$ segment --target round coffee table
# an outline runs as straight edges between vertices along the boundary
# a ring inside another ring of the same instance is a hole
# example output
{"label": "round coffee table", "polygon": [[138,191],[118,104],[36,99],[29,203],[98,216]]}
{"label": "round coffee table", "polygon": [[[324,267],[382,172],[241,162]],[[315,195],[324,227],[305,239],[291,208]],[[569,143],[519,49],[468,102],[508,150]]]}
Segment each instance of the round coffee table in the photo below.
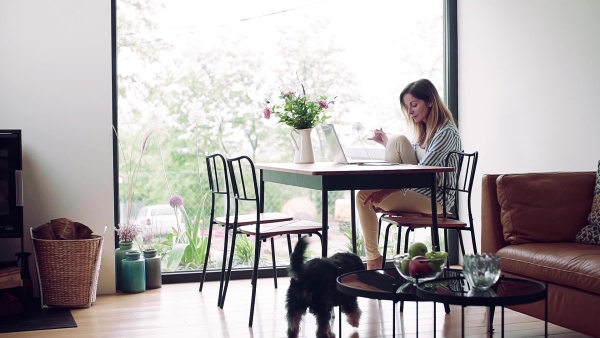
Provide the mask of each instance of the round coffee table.
{"label": "round coffee table", "polygon": [[[389,269],[368,270],[352,272],[344,274],[338,277],[337,282],[337,290],[341,293],[352,296],[381,300],[391,300],[393,311],[393,335],[395,338],[395,326],[396,320],[395,315],[397,302],[412,301],[418,301],[416,285],[405,280],[394,267]],[[462,275],[460,270],[445,269],[441,277],[453,277]],[[341,309],[339,309],[339,331],[341,336],[342,325],[341,314]],[[445,303],[446,311],[449,314],[449,306]],[[418,329],[418,306],[416,318]]]}
{"label": "round coffee table", "polygon": [[442,278],[427,282],[417,284],[416,289],[416,294],[419,300],[438,302],[446,304],[460,305],[462,309],[461,328],[462,335],[464,338],[464,308],[467,306],[485,306],[490,308],[490,315],[488,328],[491,332],[492,326],[493,314],[495,306],[500,306],[502,310],[501,336],[504,337],[504,307],[507,306],[524,304],[544,300],[545,302],[545,335],[547,338],[547,321],[548,317],[547,304],[547,286],[541,283],[529,280],[515,278],[501,277],[490,289],[483,291],[469,288],[469,285],[463,277],[452,277],[450,278]]}

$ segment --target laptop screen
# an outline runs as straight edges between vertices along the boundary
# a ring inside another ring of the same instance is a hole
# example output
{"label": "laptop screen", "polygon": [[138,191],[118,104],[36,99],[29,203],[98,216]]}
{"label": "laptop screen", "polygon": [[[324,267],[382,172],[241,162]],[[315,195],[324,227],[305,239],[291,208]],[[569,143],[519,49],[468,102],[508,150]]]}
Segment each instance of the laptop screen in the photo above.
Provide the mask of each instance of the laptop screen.
{"label": "laptop screen", "polygon": [[338,137],[333,125],[331,124],[324,124],[321,126],[326,139],[329,145],[331,153],[333,157],[333,161],[335,162],[348,164],[348,161],[346,157]]}

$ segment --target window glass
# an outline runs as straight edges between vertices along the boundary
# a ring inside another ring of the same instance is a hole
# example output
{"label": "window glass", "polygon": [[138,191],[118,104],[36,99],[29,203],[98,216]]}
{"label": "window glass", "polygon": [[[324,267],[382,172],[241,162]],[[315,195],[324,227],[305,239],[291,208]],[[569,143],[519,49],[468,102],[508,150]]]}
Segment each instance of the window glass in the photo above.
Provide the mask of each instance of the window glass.
{"label": "window glass", "polygon": [[[362,1],[271,0],[267,1],[225,0],[208,2],[187,0],[117,0],[119,175],[120,222],[132,221],[144,205],[168,204],[171,197],[177,194],[183,198],[183,206],[177,210],[189,225],[168,233],[143,234],[138,242],[139,247],[158,246],[167,261],[177,247],[190,246],[177,265],[172,262],[164,271],[201,269],[203,263],[210,211],[210,200],[204,155],[217,152],[231,156],[248,155],[256,162],[292,162],[293,150],[290,129],[275,117],[265,119],[262,112],[266,101],[276,102],[281,92],[305,90],[308,95],[325,96],[334,103],[326,111],[349,155],[355,157],[382,157],[382,148],[368,139],[372,129],[384,127],[385,132],[410,134],[399,104],[399,93],[406,84],[421,78],[429,78],[443,95],[443,2],[439,0],[397,1],[378,0]],[[320,192],[269,183],[265,203],[265,210],[290,213],[298,217],[320,219]],[[350,250],[349,208],[350,192],[336,192],[329,195],[330,252]],[[212,270],[220,267],[223,247],[223,229],[215,226],[209,263]],[[311,133],[316,161],[331,161],[330,153],[325,140],[318,129]],[[277,240],[278,265],[287,265],[288,256],[286,240]],[[251,261],[250,251],[240,249],[236,254],[236,266],[247,266]],[[254,243],[241,236],[236,244],[242,248]],[[220,200],[218,213],[223,211],[224,202]],[[200,239],[190,244],[191,234]],[[312,254],[320,252],[316,242]],[[153,235],[161,239],[149,240]]]}

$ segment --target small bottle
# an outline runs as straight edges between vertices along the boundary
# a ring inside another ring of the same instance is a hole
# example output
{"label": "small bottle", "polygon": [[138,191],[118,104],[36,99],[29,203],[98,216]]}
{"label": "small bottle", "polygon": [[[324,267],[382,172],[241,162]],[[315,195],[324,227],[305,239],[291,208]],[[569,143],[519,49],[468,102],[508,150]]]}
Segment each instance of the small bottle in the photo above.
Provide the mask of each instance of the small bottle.
{"label": "small bottle", "polygon": [[122,262],[125,258],[125,253],[132,249],[133,242],[119,241],[119,248],[116,248],[115,253],[115,260],[116,282],[116,289],[121,291],[122,287]]}
{"label": "small bottle", "polygon": [[152,289],[161,288],[162,284],[161,267],[161,257],[157,255],[157,249],[148,249],[143,251],[144,258],[145,262],[146,286],[146,290]]}
{"label": "small bottle", "polygon": [[130,250],[125,253],[125,258],[122,262],[122,291],[126,293],[138,293],[146,291],[145,277],[145,263],[139,251],[135,250]]}

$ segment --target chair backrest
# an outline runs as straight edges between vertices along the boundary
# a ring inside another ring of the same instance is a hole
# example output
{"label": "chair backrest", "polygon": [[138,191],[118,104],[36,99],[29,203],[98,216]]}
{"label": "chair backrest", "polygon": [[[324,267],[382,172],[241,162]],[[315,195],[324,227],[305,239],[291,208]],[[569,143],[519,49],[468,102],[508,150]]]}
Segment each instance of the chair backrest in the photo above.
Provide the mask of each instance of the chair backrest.
{"label": "chair backrest", "polygon": [[209,187],[210,191],[214,194],[229,194],[229,185],[227,171],[227,165],[225,157],[218,153],[207,155],[205,157],[207,169]]}
{"label": "chair backrest", "polygon": [[211,192],[212,207],[211,208],[211,220],[214,220],[216,196],[220,195],[224,196],[225,202],[225,217],[229,216],[230,208],[230,194],[227,162],[225,157],[218,153],[207,155],[205,157],[207,169],[209,188]]}
{"label": "chair backrest", "polygon": [[[239,206],[240,202],[254,202],[255,211],[260,210],[260,205],[258,184],[256,176],[256,171],[252,160],[247,156],[240,156],[233,158],[227,159],[227,163],[229,172],[229,176],[231,180],[231,185],[234,197],[236,214],[238,214]],[[257,218],[259,217],[257,211]]]}
{"label": "chair backrest", "polygon": [[[445,216],[449,212],[451,212],[454,218],[458,218],[458,203],[459,193],[466,193],[467,195],[468,210],[470,222],[472,218],[471,205],[471,196],[473,183],[475,178],[475,174],[478,158],[478,152],[469,153],[457,151],[450,151],[445,160],[445,166],[454,167],[455,171],[452,173],[445,173],[444,177],[443,194],[443,211]],[[454,203],[450,211],[446,210],[446,199],[451,192],[454,196]]]}

